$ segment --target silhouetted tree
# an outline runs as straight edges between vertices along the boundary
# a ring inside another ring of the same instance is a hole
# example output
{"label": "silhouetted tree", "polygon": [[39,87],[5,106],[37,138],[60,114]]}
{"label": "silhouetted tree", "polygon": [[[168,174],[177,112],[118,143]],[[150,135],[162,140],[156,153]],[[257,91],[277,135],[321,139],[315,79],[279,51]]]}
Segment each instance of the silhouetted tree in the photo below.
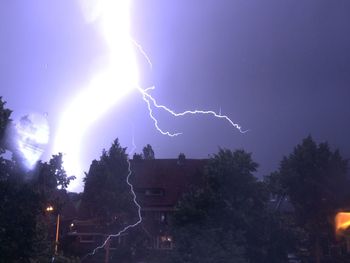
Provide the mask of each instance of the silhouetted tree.
{"label": "silhouetted tree", "polygon": [[342,158],[338,150],[332,152],[327,143],[316,144],[310,136],[303,140],[301,144],[297,145],[289,156],[283,158],[278,172],[273,174],[271,178],[274,182],[276,188],[279,192],[288,196],[295,209],[295,218],[297,225],[301,227],[307,235],[306,240],[300,240],[302,248],[307,249],[311,259],[315,262],[321,262],[322,255],[321,248],[321,236],[328,236],[332,240],[333,232],[332,225],[335,213],[341,208],[345,206],[345,202],[348,196],[349,180],[347,177],[347,161]]}
{"label": "silhouetted tree", "polygon": [[0,236],[0,253],[1,257],[0,262],[37,262],[48,262],[53,253],[52,246],[54,239],[48,235],[48,229],[50,226],[49,214],[44,214],[45,209],[49,204],[54,205],[55,213],[58,213],[64,202],[57,193],[57,182],[55,170],[51,169],[50,164],[39,162],[33,172],[29,171],[25,174],[16,174],[24,171],[20,169],[16,169],[16,164],[6,159],[5,167],[6,173],[6,177],[0,180],[0,223],[1,227]]}
{"label": "silhouetted tree", "polygon": [[[38,162],[38,163],[33,171],[29,171],[22,168],[20,163],[13,160],[4,159],[3,154],[5,150],[9,150],[13,153],[14,149],[8,149],[9,144],[1,143],[0,148],[0,254],[0,262],[49,262],[52,255],[52,246],[53,239],[48,239],[48,222],[47,217],[44,213],[46,207],[53,197],[58,185],[67,186],[71,178],[67,177],[62,165],[62,155],[54,156],[49,163]],[[4,138],[6,126],[11,123],[10,116],[11,111],[4,108],[5,103],[0,99],[0,142],[5,142]]]}
{"label": "silhouetted tree", "polygon": [[49,162],[49,165],[50,173],[53,174],[56,180],[57,184],[56,188],[64,189],[68,188],[69,182],[77,178],[74,176],[67,176],[67,174],[63,167],[63,157],[62,153],[58,153],[57,155],[53,155]]}
{"label": "silhouetted tree", "polygon": [[297,246],[298,240],[302,240],[305,239],[305,233],[301,228],[297,226],[293,213],[294,211],[288,200],[285,192],[279,183],[278,179],[279,173],[274,172],[264,178],[264,182],[268,190],[271,199],[269,204],[268,221],[265,227],[268,228],[267,235],[268,233],[268,245],[266,253],[267,262],[273,263],[286,262],[288,254],[295,255],[297,250]]}
{"label": "silhouetted tree", "polygon": [[143,158],[142,154],[140,154],[134,153],[133,158],[133,160],[138,161],[142,160]]}
{"label": "silhouetted tree", "polygon": [[10,121],[11,110],[4,108],[5,102],[0,98],[0,172],[0,258],[0,262],[29,262],[29,258],[34,255],[35,246],[34,246],[36,235],[36,217],[40,210],[39,196],[35,194],[30,187],[21,180],[24,176],[18,176],[15,164],[10,160],[4,159],[1,155],[6,151],[4,140],[5,132],[6,128]]}
{"label": "silhouetted tree", "polygon": [[[129,185],[125,182],[129,172],[129,165],[126,152],[126,148],[122,148],[117,138],[112,144],[108,151],[104,150],[99,160],[94,160],[90,166],[89,172],[86,174],[84,191],[82,197],[82,207],[86,212],[86,217],[90,218],[96,218],[100,219],[102,230],[108,233],[116,233],[128,225],[135,223],[138,219],[137,208],[132,199],[133,197]],[[135,257],[146,249],[142,245],[145,237],[143,232],[140,228],[136,228],[129,231],[127,237],[121,245],[119,245],[116,251],[110,252],[113,258],[123,262]]]}
{"label": "silhouetted tree", "polygon": [[2,100],[2,98],[0,95],[0,154],[4,153],[5,149],[5,135],[6,129],[8,125],[11,121],[10,116],[12,112],[12,111],[6,108],[5,107],[6,102]]}
{"label": "silhouetted tree", "polygon": [[184,153],[180,153],[178,157],[178,163],[179,165],[183,165],[185,163],[186,157]]}
{"label": "silhouetted tree", "polygon": [[147,144],[143,149],[143,158],[146,160],[150,160],[155,159],[155,155],[152,147],[150,144]]}
{"label": "silhouetted tree", "polygon": [[267,196],[264,186],[252,174],[256,169],[258,165],[251,159],[251,155],[241,150],[233,151],[222,149],[211,158],[207,167],[205,176],[208,184],[204,187],[195,188],[181,199],[174,216],[174,232],[176,245],[173,257],[176,262],[262,262],[262,256],[265,251],[261,251],[266,241],[263,227]]}
{"label": "silhouetted tree", "polygon": [[[103,150],[100,160],[94,160],[90,166],[90,168],[84,180],[85,184],[82,200],[82,205],[85,210],[86,208],[87,216],[100,218],[104,221],[116,221],[119,225],[123,225],[135,218],[135,214],[136,208],[132,200],[130,189],[126,182],[126,178],[129,173],[129,166],[127,158],[126,149],[120,146],[118,139],[116,139],[112,144],[108,151]],[[117,218],[123,214],[128,216]]]}
{"label": "silhouetted tree", "polygon": [[9,180],[5,182],[3,180],[0,184],[0,223],[1,227],[0,236],[0,251],[1,257],[0,262],[29,262],[29,259],[36,256],[37,232],[37,218],[40,214],[42,210],[41,201],[38,194],[35,193],[28,184],[15,182]]}

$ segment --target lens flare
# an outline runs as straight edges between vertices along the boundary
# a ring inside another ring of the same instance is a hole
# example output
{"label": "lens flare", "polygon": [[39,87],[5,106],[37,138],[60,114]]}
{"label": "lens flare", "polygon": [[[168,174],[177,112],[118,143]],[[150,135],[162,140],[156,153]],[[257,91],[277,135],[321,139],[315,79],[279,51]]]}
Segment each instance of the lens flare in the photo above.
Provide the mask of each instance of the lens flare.
{"label": "lens flare", "polygon": [[19,151],[22,156],[24,160],[24,164],[28,169],[32,169],[36,163],[42,155],[49,140],[49,127],[48,122],[45,116],[40,114],[33,113],[22,117],[14,126],[15,148]]}

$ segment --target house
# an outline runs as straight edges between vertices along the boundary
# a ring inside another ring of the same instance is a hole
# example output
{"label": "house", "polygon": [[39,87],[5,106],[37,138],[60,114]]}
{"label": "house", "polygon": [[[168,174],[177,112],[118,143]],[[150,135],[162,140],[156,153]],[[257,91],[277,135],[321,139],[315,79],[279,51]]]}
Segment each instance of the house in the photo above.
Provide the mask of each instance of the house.
{"label": "house", "polygon": [[[132,174],[130,179],[137,197],[137,201],[141,207],[142,222],[140,226],[148,237],[147,248],[154,250],[171,250],[174,246],[174,240],[170,233],[169,228],[171,224],[171,218],[177,203],[183,194],[193,186],[203,184],[203,173],[207,160],[189,159],[154,159],[152,160],[131,160],[131,166]],[[103,243],[110,234],[118,232],[122,227],[115,227],[113,222],[109,225],[104,224],[95,218],[82,220],[77,218],[70,222],[70,229],[65,235],[65,240],[69,245],[65,247],[64,251],[70,250],[73,254],[77,254],[81,256],[90,252],[95,248]],[[107,245],[105,258],[107,258],[109,251],[117,248],[122,245],[129,233],[127,231]],[[119,222],[123,215],[118,215]],[[88,261],[91,262],[101,262],[99,261]]]}
{"label": "house", "polygon": [[203,160],[188,159],[181,162],[177,159],[160,159],[156,160],[145,160],[133,162],[132,165],[134,175],[131,179],[132,184],[134,185],[136,194],[139,202],[142,208],[142,216],[144,220],[143,224],[152,237],[153,241],[150,248],[157,249],[171,249],[173,246],[173,240],[169,233],[168,227],[171,222],[171,216],[178,201],[185,192],[189,190],[191,186],[197,185],[203,183],[203,173],[204,167],[207,161]]}

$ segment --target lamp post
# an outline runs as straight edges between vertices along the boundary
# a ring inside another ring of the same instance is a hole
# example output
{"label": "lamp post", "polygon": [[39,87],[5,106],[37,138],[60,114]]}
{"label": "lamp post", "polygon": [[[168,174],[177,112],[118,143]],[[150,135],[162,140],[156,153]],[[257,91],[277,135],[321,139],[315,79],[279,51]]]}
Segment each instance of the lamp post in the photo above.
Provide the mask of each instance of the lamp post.
{"label": "lamp post", "polygon": [[60,214],[57,214],[56,229],[55,245],[55,255],[59,254],[57,253],[58,251],[58,243],[59,235],[60,219]]}
{"label": "lamp post", "polygon": [[[58,212],[56,220],[56,229],[55,242],[54,255],[57,255],[58,249],[59,234],[60,220],[60,215]],[[52,205],[49,205],[46,209],[46,211],[50,213],[54,211],[54,209]]]}

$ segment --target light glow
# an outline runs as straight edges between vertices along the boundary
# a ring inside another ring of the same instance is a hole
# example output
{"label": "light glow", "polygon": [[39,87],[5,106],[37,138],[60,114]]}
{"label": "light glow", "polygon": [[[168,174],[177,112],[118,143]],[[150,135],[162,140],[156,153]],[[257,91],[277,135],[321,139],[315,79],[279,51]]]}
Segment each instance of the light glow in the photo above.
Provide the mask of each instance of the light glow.
{"label": "light glow", "polygon": [[104,1],[82,1],[83,9],[88,20],[93,23],[97,23],[105,40],[108,47],[108,62],[105,68],[100,72],[94,76],[88,86],[75,96],[63,113],[60,121],[54,144],[54,152],[62,152],[64,155],[64,166],[69,175],[75,175],[78,179],[71,182],[68,189],[71,190],[77,190],[81,182],[80,178],[83,170],[80,164],[80,150],[83,137],[85,133],[93,124],[97,120],[107,112],[124,97],[137,87],[139,76],[134,50],[133,41],[129,34],[129,15],[130,1],[102,0]]}
{"label": "light glow", "polygon": [[350,212],[338,212],[335,218],[335,230],[337,235],[341,234],[345,231],[350,227]]}
{"label": "light glow", "polygon": [[152,120],[157,131],[164,135],[174,137],[183,133],[179,132],[171,132],[162,129],[153,113],[154,110],[162,110],[175,117],[182,117],[188,115],[210,115],[218,119],[222,119],[226,121],[233,127],[243,133],[244,132],[240,126],[232,121],[228,116],[209,110],[188,110],[178,113],[163,105],[159,104],[156,100],[150,93],[155,87],[151,87],[144,89],[139,86],[139,71],[137,65],[135,53],[135,49],[142,54],[152,69],[152,64],[150,59],[147,55],[142,46],[135,42],[130,35],[130,0],[99,0],[87,1],[81,0],[83,12],[88,22],[97,24],[108,49],[108,61],[106,67],[100,72],[93,77],[89,85],[80,92],[70,103],[66,108],[62,115],[54,144],[54,152],[62,152],[64,155],[64,167],[69,175],[75,175],[78,179],[71,182],[68,188],[70,191],[78,190],[80,186],[83,169],[80,165],[80,151],[82,140],[86,131],[102,116],[104,115],[123,98],[134,90],[138,91],[147,105],[149,116]]}
{"label": "light glow", "polygon": [[45,116],[35,113],[24,116],[14,125],[15,133],[16,147],[19,151],[23,157],[25,166],[29,169],[32,169],[43,154],[45,147],[49,141],[49,128],[47,120]]}
{"label": "light glow", "polygon": [[53,205],[52,207],[51,205],[47,207],[46,210],[47,212],[51,212],[54,211]]}
{"label": "light glow", "polygon": [[[152,69],[152,63],[143,48],[132,39],[130,35],[130,0],[103,0],[85,1],[81,1],[85,16],[89,22],[97,23],[108,48],[108,62],[104,70],[94,76],[88,87],[83,89],[72,101],[63,114],[56,137],[54,151],[63,153],[65,158],[64,168],[69,175],[76,175],[78,179],[82,172],[79,159],[80,153],[79,151],[84,133],[91,127],[93,123],[103,115],[123,98],[133,90],[137,90],[140,93],[148,108],[150,118],[153,120],[155,127],[161,134],[173,137],[182,134],[179,132],[175,133],[163,130],[159,125],[157,120],[153,114],[153,109],[163,110],[175,117],[181,117],[187,115],[195,115],[200,114],[211,115],[219,119],[224,119],[229,122],[232,126],[242,132],[241,127],[233,122],[229,117],[217,113],[213,111],[193,110],[187,110],[181,113],[177,113],[165,106],[159,104],[150,94],[154,87],[142,89],[139,84],[139,74],[134,51],[135,48],[143,55]],[[96,248],[89,254],[82,258],[82,261],[106,245],[111,238],[119,236],[127,230],[136,226],[142,222],[141,208],[137,201],[133,186],[129,181],[130,175],[132,174],[129,160],[127,159],[129,172],[126,181],[133,196],[133,202],[137,206],[138,214],[138,218],[135,223],[127,226],[117,233],[109,236],[100,246]],[[80,180],[71,182],[68,190],[75,190],[80,183]],[[171,236],[166,239],[171,242]],[[133,137],[133,146],[135,147]]]}

